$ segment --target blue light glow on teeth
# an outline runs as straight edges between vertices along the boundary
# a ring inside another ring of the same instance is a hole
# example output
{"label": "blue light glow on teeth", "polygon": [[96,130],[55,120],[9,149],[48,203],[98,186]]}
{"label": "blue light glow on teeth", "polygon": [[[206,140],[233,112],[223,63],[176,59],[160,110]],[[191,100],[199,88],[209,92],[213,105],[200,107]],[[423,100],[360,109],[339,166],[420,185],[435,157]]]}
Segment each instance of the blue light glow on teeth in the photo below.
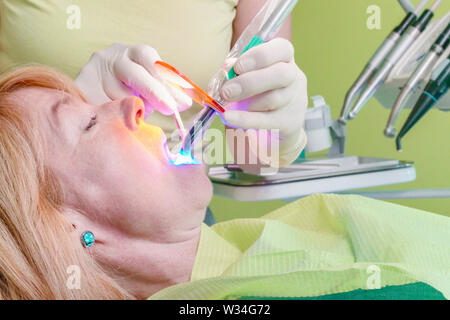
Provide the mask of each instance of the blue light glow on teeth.
{"label": "blue light glow on teeth", "polygon": [[171,162],[171,163],[177,166],[185,165],[189,164],[190,165],[196,165],[200,164],[200,162],[193,158],[190,152],[186,152],[182,149],[178,154],[174,155],[173,159],[169,161]]}

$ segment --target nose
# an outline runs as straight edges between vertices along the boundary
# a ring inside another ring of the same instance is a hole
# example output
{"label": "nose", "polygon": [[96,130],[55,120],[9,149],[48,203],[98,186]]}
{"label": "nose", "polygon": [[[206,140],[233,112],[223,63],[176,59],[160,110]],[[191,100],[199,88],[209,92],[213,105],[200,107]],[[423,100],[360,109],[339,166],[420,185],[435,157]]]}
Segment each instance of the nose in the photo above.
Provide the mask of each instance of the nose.
{"label": "nose", "polygon": [[120,103],[120,108],[123,115],[124,120],[125,124],[129,129],[133,131],[137,130],[141,121],[143,120],[145,108],[142,100],[136,97],[130,97],[123,99]]}

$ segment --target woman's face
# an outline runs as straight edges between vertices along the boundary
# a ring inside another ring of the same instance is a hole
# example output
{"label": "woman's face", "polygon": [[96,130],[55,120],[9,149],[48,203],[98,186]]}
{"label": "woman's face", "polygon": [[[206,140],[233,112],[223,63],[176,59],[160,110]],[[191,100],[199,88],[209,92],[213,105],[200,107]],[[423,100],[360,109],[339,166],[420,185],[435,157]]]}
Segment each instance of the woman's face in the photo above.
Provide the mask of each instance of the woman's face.
{"label": "woman's face", "polygon": [[44,133],[47,155],[47,164],[61,181],[65,196],[65,206],[81,212],[91,220],[135,236],[152,234],[157,241],[181,229],[191,229],[199,226],[204,217],[205,211],[212,195],[212,188],[202,165],[173,166],[168,160],[165,150],[165,134],[157,127],[148,125],[143,122],[143,103],[137,98],[132,97],[99,106],[90,105],[66,93],[51,89],[37,88],[19,89],[15,94],[25,112],[37,117],[39,129]]}

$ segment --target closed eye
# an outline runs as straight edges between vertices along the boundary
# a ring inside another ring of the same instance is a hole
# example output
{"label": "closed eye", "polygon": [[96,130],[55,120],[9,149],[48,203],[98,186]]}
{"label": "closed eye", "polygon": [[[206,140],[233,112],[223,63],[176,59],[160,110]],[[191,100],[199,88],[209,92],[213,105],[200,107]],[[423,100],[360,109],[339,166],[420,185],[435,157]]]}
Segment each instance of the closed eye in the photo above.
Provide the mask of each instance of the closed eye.
{"label": "closed eye", "polygon": [[86,128],[84,129],[87,131],[91,129],[97,122],[97,115],[96,115],[92,117],[91,117],[90,121]]}

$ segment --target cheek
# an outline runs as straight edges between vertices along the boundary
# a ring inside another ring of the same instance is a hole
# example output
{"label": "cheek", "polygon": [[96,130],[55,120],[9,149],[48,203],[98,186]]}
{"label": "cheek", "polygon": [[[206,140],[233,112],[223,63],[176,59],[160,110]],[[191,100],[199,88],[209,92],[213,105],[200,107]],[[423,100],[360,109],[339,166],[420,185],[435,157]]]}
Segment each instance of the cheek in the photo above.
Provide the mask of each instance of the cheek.
{"label": "cheek", "polygon": [[125,145],[118,151],[114,161],[108,161],[107,173],[105,178],[109,181],[104,185],[114,187],[114,193],[121,193],[120,198],[125,201],[126,197],[136,205],[141,204],[142,209],[147,212],[149,208],[164,210],[164,213],[177,207],[185,206],[194,209],[206,208],[212,196],[212,186],[206,175],[204,166],[197,165],[193,166],[173,166],[161,153],[161,148],[156,148],[155,152],[149,152],[148,147],[144,147],[137,141],[134,145],[130,143]]}
{"label": "cheek", "polygon": [[154,159],[145,159],[146,154],[139,150],[139,146],[133,140],[122,137],[111,139],[112,133],[110,137],[98,136],[93,139],[87,139],[80,144],[69,161],[58,161],[58,176],[62,182],[65,191],[67,204],[90,211],[110,210],[115,207],[123,209],[126,198],[131,202],[142,193],[140,189],[142,177],[144,170],[154,170],[157,163]]}
{"label": "cheek", "polygon": [[165,226],[171,226],[175,221],[179,221],[180,225],[198,225],[203,219],[204,211],[212,198],[212,186],[206,174],[204,166],[173,166],[163,155],[161,147],[157,144],[145,146],[137,140],[130,137],[116,137],[108,136],[91,143],[87,142],[86,147],[80,150],[65,173],[66,179],[65,184],[70,186],[67,193],[70,197],[68,204],[104,219],[123,228],[131,228],[142,227],[142,232],[151,229],[160,229]]}
{"label": "cheek", "polygon": [[110,186],[115,185],[114,190],[110,190],[112,195],[108,201],[104,212],[108,213],[108,219],[116,221],[119,228],[130,229],[139,234],[150,232],[162,238],[168,232],[187,228],[191,229],[199,226],[203,220],[206,209],[212,197],[212,186],[202,167],[198,166],[192,167],[177,167],[170,164],[150,159],[145,160],[136,158],[131,163],[135,161],[136,166],[131,169],[132,174],[128,175],[119,172],[110,182]]}

